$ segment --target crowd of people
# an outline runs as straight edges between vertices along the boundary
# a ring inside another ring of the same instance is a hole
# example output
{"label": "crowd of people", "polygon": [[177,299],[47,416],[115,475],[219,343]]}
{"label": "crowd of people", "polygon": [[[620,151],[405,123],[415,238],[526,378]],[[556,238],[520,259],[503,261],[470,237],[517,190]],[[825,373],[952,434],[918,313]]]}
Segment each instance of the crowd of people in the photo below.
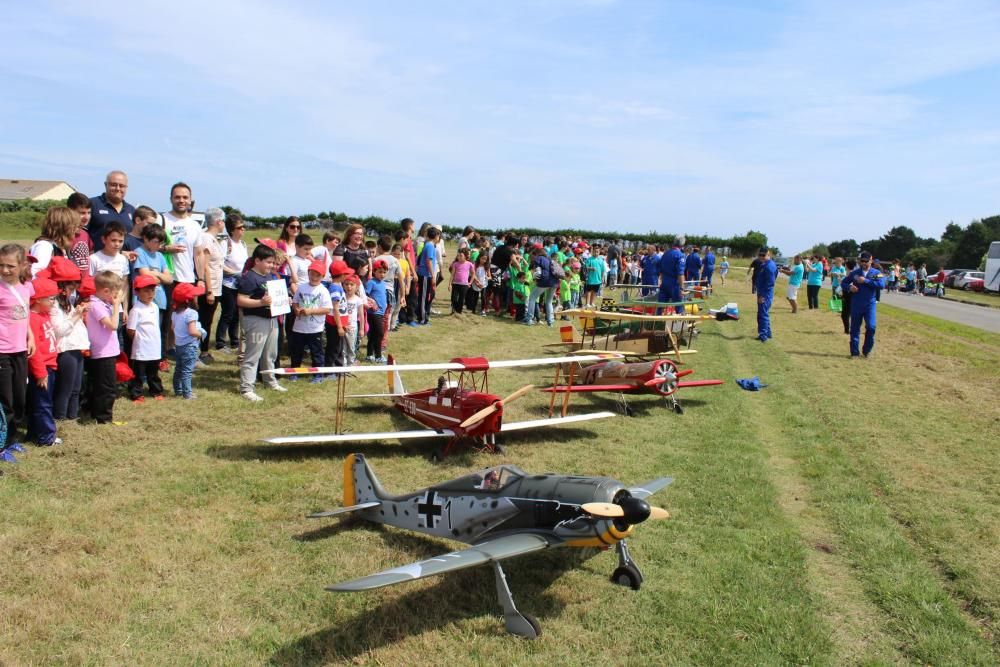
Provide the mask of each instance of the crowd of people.
{"label": "crowd of people", "polygon": [[287,218],[277,239],[256,238],[248,245],[243,217],[212,207],[204,211],[204,222],[195,219],[192,187],[180,181],[170,188],[168,212],[127,202],[128,177],[123,171],[108,173],[102,194],[91,198],[77,192],[46,213],[40,235],[27,249],[17,243],[0,246],[0,418],[0,456],[13,461],[21,436],[42,446],[60,444],[56,424],[88,414],[97,424],[112,423],[120,384],[127,383],[127,397],[135,403],[164,400],[168,392],[160,373],[171,373],[172,395],[185,400],[196,399],[195,370],[216,360],[212,353],[235,354],[239,370],[239,394],[248,401],[261,402],[257,383],[277,392],[286,391],[273,372],[286,356],[290,365],[337,366],[386,362],[390,333],[402,327],[429,326],[438,288],[448,280],[451,312],[509,317],[530,327],[544,320],[550,327],[561,310],[596,307],[604,287],[617,284],[644,285],[643,292],[659,291],[660,301],[679,301],[684,281],[712,282],[716,269],[723,283],[730,267],[726,256],[717,264],[713,249],[686,246],[681,238],[669,249],[653,245],[626,249],[621,242],[599,243],[558,236],[536,239],[510,232],[498,239],[479,234],[470,225],[457,240],[457,255],[450,259],[440,229],[426,222],[417,230],[413,219],[404,219],[394,233],[367,240],[364,226],[351,223],[341,235],[329,230],[315,239],[295,216]]}

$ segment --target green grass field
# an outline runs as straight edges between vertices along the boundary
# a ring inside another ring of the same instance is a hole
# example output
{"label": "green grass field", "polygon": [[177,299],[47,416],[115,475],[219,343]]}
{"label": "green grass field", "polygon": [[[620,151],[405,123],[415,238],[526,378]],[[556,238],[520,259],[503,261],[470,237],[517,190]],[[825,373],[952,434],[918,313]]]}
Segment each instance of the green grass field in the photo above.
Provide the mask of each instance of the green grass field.
{"label": "green grass field", "polygon": [[[685,414],[676,416],[653,397],[632,400],[638,415],[510,436],[504,457],[467,452],[432,465],[428,446],[387,443],[358,446],[266,446],[258,437],[330,431],[335,386],[298,382],[256,406],[239,399],[231,358],[195,373],[197,401],[115,405],[120,426],[66,425],[60,448],[30,448],[19,464],[0,467],[3,570],[0,589],[0,664],[524,664],[913,664],[995,665],[1000,659],[1000,454],[1000,413],[995,400],[1000,337],[883,306],[875,356],[852,362],[838,317],[824,310],[790,315],[787,306],[775,305],[773,342],[755,341],[754,305],[745,282],[732,280],[711,302],[739,301],[742,321],[704,324],[688,362],[698,378],[724,378],[725,386],[681,391]],[[531,472],[553,471],[612,476],[628,484],[667,474],[677,480],[655,499],[673,518],[639,525],[630,546],[646,580],[637,593],[607,581],[617,562],[612,552],[556,550],[505,562],[518,607],[540,619],[544,634],[532,643],[504,633],[488,567],[360,594],[328,594],[323,586],[448,551],[456,545],[389,528],[303,516],[341,504],[341,458],[351,451],[364,451],[387,489],[404,492],[505,460]],[[390,338],[390,350],[404,363],[471,355],[500,359],[542,355],[542,344],[558,340],[556,330],[466,315],[435,317],[430,328],[405,329]],[[347,423],[355,432],[413,427],[375,399],[355,401]],[[490,387],[501,395],[528,382],[545,382],[548,371],[493,372]],[[535,393],[510,406],[511,419],[544,416],[547,400]],[[574,412],[614,408],[610,398],[574,398]],[[758,393],[743,392],[732,380],[757,374],[770,386]],[[371,376],[351,389],[378,392],[384,379]],[[435,374],[413,374],[407,388],[431,385]]]}

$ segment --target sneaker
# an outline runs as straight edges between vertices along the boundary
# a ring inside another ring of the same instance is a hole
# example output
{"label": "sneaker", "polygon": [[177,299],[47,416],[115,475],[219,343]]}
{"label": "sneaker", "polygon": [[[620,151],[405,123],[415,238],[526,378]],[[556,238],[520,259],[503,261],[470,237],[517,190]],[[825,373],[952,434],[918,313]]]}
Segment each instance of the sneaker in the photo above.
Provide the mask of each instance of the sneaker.
{"label": "sneaker", "polygon": [[374,363],[376,362],[376,358],[372,355],[368,355],[365,359],[368,363]]}
{"label": "sneaker", "polygon": [[161,401],[165,400],[165,396],[163,395],[157,395],[152,398],[156,401]]}
{"label": "sneaker", "polygon": [[441,315],[441,312],[437,310],[433,309],[431,309],[430,312],[430,314],[435,315]]}
{"label": "sneaker", "polygon": [[19,443],[15,442],[10,444],[7,448],[15,452],[19,452],[21,453],[25,452],[24,447]]}
{"label": "sneaker", "polygon": [[199,360],[206,364],[210,364],[215,361],[214,357],[209,353],[206,352],[200,355]]}
{"label": "sneaker", "polygon": [[159,371],[162,372],[167,372],[169,369],[169,362],[165,359],[164,359],[159,362]]}
{"label": "sneaker", "polygon": [[242,393],[241,396],[245,399],[252,402],[260,402],[264,400],[263,398],[251,390],[250,392]]}
{"label": "sneaker", "polygon": [[319,375],[315,375],[310,379],[309,383],[312,384],[318,384],[324,382],[324,378]]}
{"label": "sneaker", "polygon": [[275,384],[268,387],[268,388],[274,391],[281,393],[287,392],[288,390],[287,388],[279,384]]}
{"label": "sneaker", "polygon": [[380,356],[374,359],[374,363],[381,365],[386,365],[387,361],[385,357]]}
{"label": "sneaker", "polygon": [[197,359],[195,363],[195,369],[204,368],[208,365],[204,362],[199,358],[200,359]]}
{"label": "sneaker", "polygon": [[58,446],[63,444],[63,440],[61,438],[57,437],[56,437],[51,444],[55,446]]}
{"label": "sneaker", "polygon": [[298,381],[299,377],[296,375],[289,375],[286,379],[286,381],[293,382]]}
{"label": "sneaker", "polygon": [[0,450],[0,461],[12,463],[16,463],[18,462],[12,451],[9,449]]}
{"label": "sneaker", "polygon": [[140,397],[134,399],[131,401],[135,404],[142,404],[146,401],[144,396],[140,396]]}
{"label": "sneaker", "polygon": [[412,322],[408,323],[408,326],[413,327],[415,328],[420,326],[420,324],[416,322]]}
{"label": "sneaker", "polygon": [[197,398],[197,396],[193,393],[187,395],[183,396],[184,401],[185,400],[193,400]]}

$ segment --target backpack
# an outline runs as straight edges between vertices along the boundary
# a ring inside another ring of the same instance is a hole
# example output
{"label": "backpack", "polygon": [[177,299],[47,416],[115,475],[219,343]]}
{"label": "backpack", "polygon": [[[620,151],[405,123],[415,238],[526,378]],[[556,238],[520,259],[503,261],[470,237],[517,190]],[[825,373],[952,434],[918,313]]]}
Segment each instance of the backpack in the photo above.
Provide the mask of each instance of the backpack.
{"label": "backpack", "polygon": [[550,264],[550,269],[552,276],[560,280],[566,279],[566,273],[562,265],[557,261],[552,260]]}

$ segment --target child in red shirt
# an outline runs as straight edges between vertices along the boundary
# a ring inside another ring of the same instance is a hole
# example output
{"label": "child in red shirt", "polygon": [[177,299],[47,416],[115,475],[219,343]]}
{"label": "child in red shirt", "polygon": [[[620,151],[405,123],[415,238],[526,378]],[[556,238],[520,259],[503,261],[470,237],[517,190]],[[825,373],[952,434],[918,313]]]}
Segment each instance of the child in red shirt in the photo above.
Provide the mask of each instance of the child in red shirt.
{"label": "child in red shirt", "polygon": [[55,332],[51,322],[50,311],[59,292],[58,284],[47,278],[40,277],[33,280],[34,294],[30,300],[29,326],[33,335],[36,346],[35,353],[28,358],[30,380],[28,384],[28,440],[32,440],[42,446],[60,445],[63,441],[56,436],[56,425],[53,414],[53,391],[57,364],[58,346]]}

